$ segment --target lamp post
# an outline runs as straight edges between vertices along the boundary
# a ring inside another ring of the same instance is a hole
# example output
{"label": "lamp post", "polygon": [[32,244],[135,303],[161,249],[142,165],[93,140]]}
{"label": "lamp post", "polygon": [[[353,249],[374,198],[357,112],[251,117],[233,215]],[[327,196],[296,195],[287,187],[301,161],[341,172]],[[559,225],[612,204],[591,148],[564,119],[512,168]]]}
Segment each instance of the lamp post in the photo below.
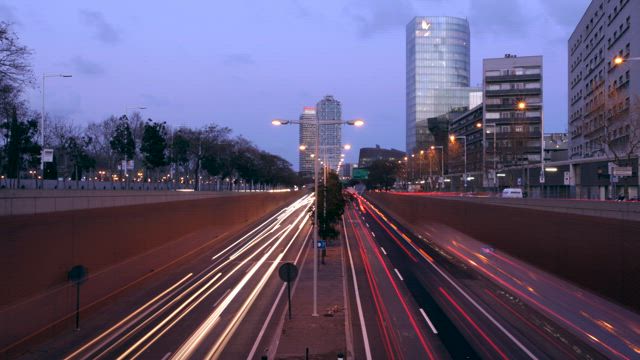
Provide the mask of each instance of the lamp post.
{"label": "lamp post", "polygon": [[41,161],[40,168],[41,168],[43,183],[44,181],[44,157],[42,156],[44,152],[45,144],[44,125],[45,127],[45,79],[54,77],[69,78],[73,76],[69,74],[44,74],[43,72],[42,79],[42,103],[41,124],[40,133],[42,150],[41,157]]}
{"label": "lamp post", "polygon": [[[129,110],[143,110],[148,109],[144,106],[131,106],[125,105],[124,117],[125,116],[126,117]],[[126,154],[125,157],[123,167],[125,179],[127,179],[127,189],[128,187],[128,177],[127,168],[128,166]],[[199,180],[201,179],[196,179],[199,188]],[[200,189],[195,189],[198,190]]]}
{"label": "lamp post", "polygon": [[441,151],[441,176],[442,186],[442,190],[444,190],[444,147],[442,146],[433,146],[432,144],[431,149],[431,150],[440,149]]}
{"label": "lamp post", "polygon": [[320,129],[320,125],[349,125],[359,127],[364,126],[364,121],[361,119],[357,119],[344,121],[340,120],[332,120],[320,121],[317,115],[315,121],[290,120],[278,119],[271,120],[272,125],[277,126],[293,124],[301,125],[304,124],[315,124],[316,130],[314,156],[314,183],[315,203],[314,218],[313,241],[314,266],[313,269],[313,311],[312,316],[319,316],[317,309],[317,284],[318,262],[318,231],[319,227],[318,220],[318,172]]}
{"label": "lamp post", "polygon": [[457,139],[463,139],[464,141],[464,176],[463,174],[464,180],[464,189],[466,193],[467,187],[467,136],[465,135],[456,135],[452,134],[451,136],[450,134],[450,139],[453,143]]}
{"label": "lamp post", "polygon": [[[496,187],[496,193],[497,191],[497,147],[496,149],[497,141],[496,137],[497,135],[497,127],[496,123],[485,123],[484,126],[486,130],[485,131],[486,134],[493,134],[493,168],[494,174],[493,179],[494,187]],[[492,128],[492,130],[489,129]]]}

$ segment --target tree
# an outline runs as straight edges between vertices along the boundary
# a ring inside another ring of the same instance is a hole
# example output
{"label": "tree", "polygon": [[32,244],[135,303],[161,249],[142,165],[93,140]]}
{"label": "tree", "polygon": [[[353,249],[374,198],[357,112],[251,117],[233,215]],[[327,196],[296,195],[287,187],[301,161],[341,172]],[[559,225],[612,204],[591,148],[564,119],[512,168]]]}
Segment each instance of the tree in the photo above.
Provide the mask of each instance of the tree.
{"label": "tree", "polygon": [[135,143],[128,120],[126,116],[121,116],[116,126],[110,142],[111,149],[118,156],[118,160],[132,160],[135,154]]}
{"label": "tree", "polygon": [[167,152],[167,142],[166,138],[167,134],[166,127],[166,123],[155,122],[149,119],[145,124],[140,149],[140,151],[143,157],[143,162],[146,168],[154,170],[166,165],[167,161],[166,150]]}
{"label": "tree", "polygon": [[8,178],[19,178],[20,172],[26,164],[29,167],[36,167],[40,162],[40,158],[41,146],[35,140],[38,133],[38,121],[35,116],[26,121],[19,120],[17,108],[14,107],[10,121],[5,122],[0,125],[5,140],[2,148],[2,152],[5,156],[4,170]]}
{"label": "tree", "polygon": [[[601,119],[603,126],[603,132],[599,139],[600,145],[603,151],[607,151],[613,158],[613,164],[616,166],[632,166],[632,158],[638,156],[640,151],[640,96],[636,95],[631,102],[631,97],[625,97],[623,93],[619,92],[615,89],[615,84],[612,84],[612,89],[607,96],[609,99],[605,108],[604,119]],[[610,197],[618,195],[614,193],[615,185],[612,178],[611,190]],[[625,182],[624,189],[625,195],[628,195],[628,183]]]}
{"label": "tree", "polygon": [[17,88],[33,84],[32,68],[29,59],[32,53],[26,46],[20,45],[17,35],[12,31],[9,23],[5,22],[0,22],[0,87],[4,87],[8,85]]}
{"label": "tree", "polygon": [[342,185],[337,174],[333,171],[329,171],[325,182],[319,183],[318,206],[318,235],[324,239],[335,239],[339,236],[339,232],[336,228],[344,212],[345,202],[342,192]]}
{"label": "tree", "polygon": [[73,167],[71,178],[76,181],[81,179],[83,172],[95,168],[96,161],[88,154],[87,149],[88,145],[93,141],[90,137],[84,136],[80,138],[73,136],[69,136],[65,142],[65,147]]}
{"label": "tree", "polygon": [[367,183],[368,188],[379,189],[390,190],[395,183],[400,167],[396,162],[389,160],[377,159],[368,167],[369,173]]}

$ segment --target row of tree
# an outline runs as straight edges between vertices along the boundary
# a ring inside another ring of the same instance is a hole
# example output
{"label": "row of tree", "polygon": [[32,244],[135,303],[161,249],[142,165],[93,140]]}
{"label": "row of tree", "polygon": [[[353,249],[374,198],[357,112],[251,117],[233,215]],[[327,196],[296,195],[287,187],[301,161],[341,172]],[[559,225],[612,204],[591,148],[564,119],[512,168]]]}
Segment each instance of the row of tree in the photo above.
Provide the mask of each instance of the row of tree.
{"label": "row of tree", "polygon": [[[54,150],[53,162],[46,163],[42,173],[44,179],[68,178],[78,180],[89,178],[147,181],[178,181],[191,184],[198,189],[201,179],[227,180],[231,183],[242,181],[247,183],[289,186],[298,183],[297,175],[285,159],[262,150],[241,136],[233,136],[229,128],[213,124],[197,128],[182,127],[172,128],[165,123],[143,118],[137,111],[130,116],[111,116],[101,121],[90,123],[84,127],[74,125],[66,119],[45,117],[44,144]],[[0,175],[12,179],[39,173],[42,147],[38,139],[41,114],[30,109],[23,97],[24,90],[35,85],[30,62],[31,51],[19,43],[18,38],[7,23],[0,23]],[[131,162],[135,168],[131,172]]]}

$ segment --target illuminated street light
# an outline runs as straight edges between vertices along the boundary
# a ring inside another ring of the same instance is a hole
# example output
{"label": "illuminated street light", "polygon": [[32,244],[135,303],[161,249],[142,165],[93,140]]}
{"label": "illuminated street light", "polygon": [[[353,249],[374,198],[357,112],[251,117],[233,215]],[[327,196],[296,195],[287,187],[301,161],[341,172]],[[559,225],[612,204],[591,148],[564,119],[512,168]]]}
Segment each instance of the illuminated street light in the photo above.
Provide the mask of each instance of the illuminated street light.
{"label": "illuminated street light", "polygon": [[[319,316],[317,309],[317,296],[318,252],[318,210],[318,188],[318,170],[320,131],[320,125],[350,125],[360,127],[364,125],[364,121],[361,119],[347,120],[324,120],[322,121],[316,116],[314,121],[291,120],[275,119],[271,121],[272,125],[277,126],[291,124],[296,124],[300,125],[304,124],[315,125],[315,147],[314,154],[309,155],[317,160],[314,161],[314,175],[315,209],[314,213],[313,246],[314,250],[313,255],[313,311],[312,316]],[[324,166],[324,161],[319,163]],[[324,178],[326,182],[326,176]]]}
{"label": "illuminated street light", "polygon": [[524,101],[519,101],[517,104],[517,108],[520,110],[525,110],[527,107],[527,103]]}
{"label": "illuminated street light", "polygon": [[349,144],[345,144],[343,148],[346,150],[350,150],[351,149],[351,145]]}
{"label": "illuminated street light", "polygon": [[302,144],[299,146],[299,150],[301,151],[305,151],[307,147],[305,146],[307,145]]}
{"label": "illuminated street light", "polygon": [[475,124],[476,128],[482,128],[482,124],[483,123],[479,122]]}

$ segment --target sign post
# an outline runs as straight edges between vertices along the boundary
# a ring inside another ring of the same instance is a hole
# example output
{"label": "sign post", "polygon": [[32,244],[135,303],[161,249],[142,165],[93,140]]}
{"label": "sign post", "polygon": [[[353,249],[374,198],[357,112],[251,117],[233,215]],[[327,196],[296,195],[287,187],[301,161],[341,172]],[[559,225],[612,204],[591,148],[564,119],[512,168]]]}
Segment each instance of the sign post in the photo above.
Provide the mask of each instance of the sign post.
{"label": "sign post", "polygon": [[85,282],[88,275],[88,269],[81,265],[75,265],[68,273],[68,280],[75,284],[77,289],[76,294],[76,331],[79,330],[80,302],[80,285]]}
{"label": "sign post", "polygon": [[288,307],[289,319],[293,318],[292,317],[291,312],[291,302],[290,283],[296,279],[298,272],[297,267],[292,263],[283,263],[279,268],[279,276],[281,280],[287,283],[288,301]]}

